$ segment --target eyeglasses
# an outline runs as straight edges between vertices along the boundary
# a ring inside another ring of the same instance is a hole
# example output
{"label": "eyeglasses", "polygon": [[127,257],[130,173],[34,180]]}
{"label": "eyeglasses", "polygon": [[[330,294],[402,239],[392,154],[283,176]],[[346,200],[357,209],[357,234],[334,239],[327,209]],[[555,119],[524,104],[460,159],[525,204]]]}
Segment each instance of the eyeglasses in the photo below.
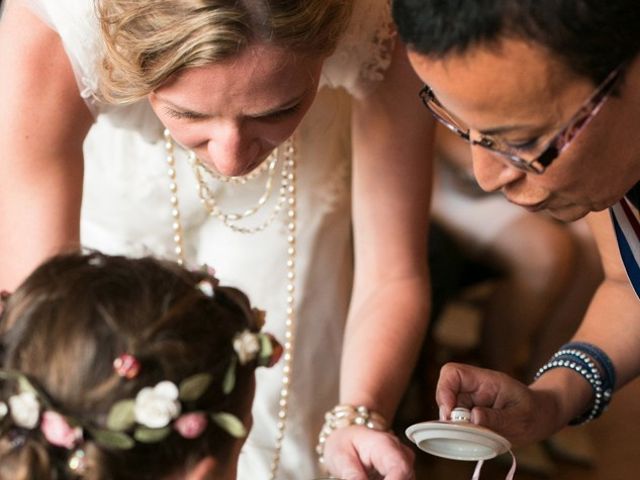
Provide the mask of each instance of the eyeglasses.
{"label": "eyeglasses", "polygon": [[[523,146],[514,146],[499,137],[481,136],[477,140],[471,138],[469,128],[461,126],[458,120],[443,107],[429,86],[425,85],[419,93],[421,100],[439,122],[472,145],[477,145],[497,154],[506,159],[511,166],[524,171],[538,174],[542,174],[551,163],[561,154],[598,113],[608,98],[621,77],[623,66],[621,65],[610,73],[581,107],[553,138],[547,142],[540,148],[527,144]],[[533,150],[528,152],[524,150]]]}

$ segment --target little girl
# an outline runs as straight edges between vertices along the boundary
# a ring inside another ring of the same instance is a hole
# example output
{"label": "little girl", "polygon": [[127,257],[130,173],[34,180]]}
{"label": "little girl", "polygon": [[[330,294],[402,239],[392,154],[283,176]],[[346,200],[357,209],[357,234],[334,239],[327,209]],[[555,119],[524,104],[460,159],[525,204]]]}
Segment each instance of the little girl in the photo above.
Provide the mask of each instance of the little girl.
{"label": "little girl", "polygon": [[101,479],[133,480],[235,478],[238,453],[251,423],[251,407],[254,391],[254,371],[257,366],[271,366],[278,358],[282,348],[272,336],[260,332],[262,312],[251,308],[247,297],[236,289],[220,286],[210,271],[190,272],[174,264],[150,258],[135,259],[91,253],[56,256],[38,268],[11,296],[3,295],[0,306],[0,480]]}

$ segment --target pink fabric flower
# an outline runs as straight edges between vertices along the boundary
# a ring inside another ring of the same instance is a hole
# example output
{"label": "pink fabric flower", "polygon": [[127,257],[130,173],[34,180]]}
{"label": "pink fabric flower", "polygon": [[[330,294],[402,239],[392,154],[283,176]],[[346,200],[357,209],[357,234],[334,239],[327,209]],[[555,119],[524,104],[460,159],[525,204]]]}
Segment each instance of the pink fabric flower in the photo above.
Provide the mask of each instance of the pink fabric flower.
{"label": "pink fabric flower", "polygon": [[140,364],[138,360],[133,355],[127,354],[123,354],[114,360],[113,365],[114,369],[119,376],[129,380],[135,378],[139,374],[140,368]]}
{"label": "pink fabric flower", "polygon": [[72,428],[68,423],[64,417],[57,413],[50,411],[45,411],[42,416],[40,428],[48,442],[52,445],[65,448],[70,450],[74,448],[82,438],[82,431],[79,427]]}
{"label": "pink fabric flower", "polygon": [[198,412],[190,413],[180,416],[174,423],[175,428],[183,438],[191,439],[199,437],[207,426],[208,421],[204,413]]}

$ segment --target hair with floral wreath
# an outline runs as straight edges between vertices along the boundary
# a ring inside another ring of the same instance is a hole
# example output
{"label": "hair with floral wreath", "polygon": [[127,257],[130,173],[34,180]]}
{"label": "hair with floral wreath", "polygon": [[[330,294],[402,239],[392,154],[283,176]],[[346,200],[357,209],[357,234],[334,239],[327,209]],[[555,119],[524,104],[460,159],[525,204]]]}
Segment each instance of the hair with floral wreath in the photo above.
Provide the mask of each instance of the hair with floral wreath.
{"label": "hair with floral wreath", "polygon": [[81,478],[92,479],[159,479],[169,474],[184,472],[209,454],[225,464],[236,437],[244,435],[244,421],[250,411],[254,385],[253,370],[260,365],[271,365],[281,346],[270,336],[259,332],[263,318],[252,309],[246,296],[238,290],[220,286],[209,270],[189,271],[173,263],[150,258],[132,259],[95,253],[70,253],[54,257],[35,270],[9,299],[4,294],[0,325],[2,362],[0,376],[0,477],[16,480]]}

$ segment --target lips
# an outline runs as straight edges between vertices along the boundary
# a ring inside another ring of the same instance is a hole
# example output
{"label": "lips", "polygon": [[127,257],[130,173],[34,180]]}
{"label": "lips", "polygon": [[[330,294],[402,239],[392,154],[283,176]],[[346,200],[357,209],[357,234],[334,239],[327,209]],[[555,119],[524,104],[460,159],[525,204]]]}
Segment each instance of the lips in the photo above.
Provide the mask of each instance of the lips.
{"label": "lips", "polygon": [[541,201],[536,203],[521,203],[510,198],[506,197],[508,201],[531,212],[535,212],[546,209],[546,200]]}

